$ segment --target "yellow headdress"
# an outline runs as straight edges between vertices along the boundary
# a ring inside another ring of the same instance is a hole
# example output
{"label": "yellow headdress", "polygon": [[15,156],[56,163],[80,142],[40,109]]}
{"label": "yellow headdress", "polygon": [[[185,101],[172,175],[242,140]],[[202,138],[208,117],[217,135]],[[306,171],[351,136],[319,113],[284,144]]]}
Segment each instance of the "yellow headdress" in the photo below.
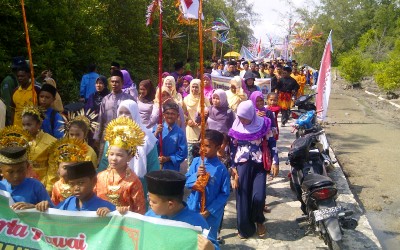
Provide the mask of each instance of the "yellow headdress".
{"label": "yellow headdress", "polygon": [[83,140],[68,138],[63,138],[51,144],[49,151],[51,154],[48,162],[56,162],[58,166],[58,164],[62,162],[74,162],[85,161],[86,156],[88,151],[88,147]]}
{"label": "yellow headdress", "polygon": [[28,149],[29,151],[29,142],[33,139],[29,133],[29,132],[17,126],[7,126],[0,131],[0,146],[1,148],[10,147],[23,147]]}
{"label": "yellow headdress", "polygon": [[85,111],[86,110],[82,109],[76,112],[68,112],[68,114],[65,118],[63,115],[64,120],[63,124],[65,125],[61,127],[60,131],[65,133],[65,135],[67,135],[70,128],[74,121],[83,121],[92,132],[93,132],[98,128],[99,124],[99,123],[95,121],[98,115],[93,111],[92,113],[90,109],[85,112]]}
{"label": "yellow headdress", "polygon": [[33,115],[37,117],[40,121],[41,123],[44,120],[45,116],[45,110],[43,108],[36,106],[26,106],[23,108],[22,115],[23,116],[27,114]]}
{"label": "yellow headdress", "polygon": [[126,117],[121,116],[111,121],[107,126],[105,130],[105,140],[108,141],[110,146],[117,146],[126,150],[132,155],[135,155],[137,151],[137,147],[143,145],[144,141],[145,133],[141,129],[138,124],[131,119]]}

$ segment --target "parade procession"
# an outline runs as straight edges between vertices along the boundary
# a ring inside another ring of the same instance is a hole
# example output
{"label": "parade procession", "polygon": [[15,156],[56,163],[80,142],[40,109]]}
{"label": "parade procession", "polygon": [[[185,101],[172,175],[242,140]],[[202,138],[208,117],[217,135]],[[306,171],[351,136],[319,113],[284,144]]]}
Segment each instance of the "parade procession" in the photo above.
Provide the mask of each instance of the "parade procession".
{"label": "parade procession", "polygon": [[[268,1],[153,0],[112,1],[108,0],[56,1],[8,0],[1,4],[0,81],[0,249],[137,249],[150,250],[167,249],[382,249],[381,244],[348,180],[328,137],[331,91],[339,73],[345,78],[359,71],[341,54],[349,40],[342,39],[344,27],[312,22],[312,13],[328,13],[329,2],[317,1],[318,6],[302,0],[272,3]],[[379,85],[388,90],[380,81],[387,72],[381,67],[375,78]],[[358,44],[367,43],[379,34],[370,32],[370,36],[364,35]],[[395,39],[392,45],[386,43],[379,49],[394,48],[390,58],[395,58]],[[393,4],[393,13],[400,17],[399,5]],[[370,65],[383,62],[366,59]],[[346,71],[347,66],[354,67],[352,72]],[[348,56],[360,55],[353,51]]]}

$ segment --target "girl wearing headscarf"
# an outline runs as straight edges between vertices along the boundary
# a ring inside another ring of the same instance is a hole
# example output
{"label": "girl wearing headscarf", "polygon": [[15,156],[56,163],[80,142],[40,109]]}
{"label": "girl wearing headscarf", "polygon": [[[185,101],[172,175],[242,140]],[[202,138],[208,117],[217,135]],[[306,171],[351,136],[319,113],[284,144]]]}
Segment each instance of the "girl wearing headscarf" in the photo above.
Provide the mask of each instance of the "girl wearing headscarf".
{"label": "girl wearing headscarf", "polygon": [[204,81],[204,95],[206,99],[211,100],[214,88],[213,90],[212,78],[210,74],[206,73],[203,75]]}
{"label": "girl wearing headscarf", "polygon": [[278,131],[275,115],[275,114],[264,105],[264,95],[259,91],[254,91],[250,96],[250,100],[251,100],[253,104],[256,109],[256,112],[258,116],[262,117],[266,116],[267,117],[271,120],[271,128],[274,136],[277,135]]}
{"label": "girl wearing headscarf", "polygon": [[[148,125],[146,127],[150,129],[153,129],[155,125],[159,122],[159,106],[160,104],[159,99],[158,88],[154,99],[154,103],[152,111]],[[176,103],[172,96],[171,90],[167,87],[162,87],[161,98],[161,105],[168,102],[174,102]],[[183,109],[179,104],[179,116],[177,124],[182,130],[185,134],[186,125],[185,121],[185,117]]]}
{"label": "girl wearing headscarf", "polygon": [[[171,94],[171,96],[175,102],[176,103],[181,106],[182,106],[182,96],[181,94],[177,92],[175,78],[172,76],[166,76],[163,82],[163,83],[162,87],[166,87],[170,90]],[[156,94],[156,100],[158,96],[158,88]]]}
{"label": "girl wearing headscarf", "polygon": [[110,93],[110,92],[107,87],[107,78],[104,76],[100,76],[96,79],[95,86],[96,92],[95,92],[89,96],[87,103],[85,105],[85,110],[89,110],[93,111],[97,114],[99,113],[100,105],[104,97]]}
{"label": "girl wearing headscarf", "polygon": [[144,80],[139,83],[139,97],[137,103],[139,108],[139,112],[141,119],[142,123],[146,126],[149,124],[154,102],[153,101],[155,97],[155,88],[152,83],[149,79],[145,80]]}
{"label": "girl wearing headscarf", "polygon": [[[128,164],[129,168],[138,176],[142,183],[143,187],[144,193],[147,194],[147,186],[145,180],[144,175],[148,172],[159,170],[159,164],[157,147],[156,146],[157,140],[151,130],[147,129],[145,125],[141,121],[139,110],[138,106],[136,102],[132,100],[125,100],[120,103],[117,112],[118,116],[124,116],[129,118],[136,122],[145,134],[144,145],[137,147],[137,155],[132,158]],[[109,142],[106,142],[101,160],[98,168],[98,172],[102,171],[106,169],[108,165],[108,159],[106,155],[109,146]]]}
{"label": "girl wearing headscarf", "polygon": [[136,86],[132,80],[130,75],[128,71],[126,70],[121,70],[121,71],[123,75],[123,86],[122,88],[124,93],[130,94],[134,99],[136,101],[138,97],[138,92],[136,88]]}
{"label": "girl wearing headscarf", "polygon": [[230,80],[230,89],[226,91],[227,99],[229,106],[229,107],[232,111],[236,112],[238,105],[243,101],[247,100],[247,96],[244,92],[242,86],[242,82],[240,77],[239,76],[235,76],[234,78]]}
{"label": "girl wearing headscarf", "polygon": [[[188,145],[188,164],[190,165],[193,158],[192,151],[193,147],[198,146],[199,144],[200,128],[200,124],[195,121],[199,112],[200,113],[200,79],[193,79],[190,83],[190,93],[183,101],[184,105],[184,109],[186,116],[186,134]],[[206,97],[205,100],[205,107],[209,107],[211,105]]]}
{"label": "girl wearing headscarf", "polygon": [[212,106],[209,107],[208,112],[208,116],[207,120],[208,128],[219,131],[219,132],[227,134],[229,130],[232,126],[233,122],[235,119],[235,115],[233,111],[229,107],[226,92],[220,89],[214,91],[212,98]]}
{"label": "girl wearing headscarf", "polygon": [[193,79],[194,78],[190,75],[187,75],[183,77],[183,83],[179,90],[178,89],[179,94],[180,92],[182,96],[184,99],[190,92],[190,83]]}
{"label": "girl wearing headscarf", "polygon": [[[251,100],[247,100],[239,104],[237,111],[237,116],[228,134],[232,139],[231,148],[231,152],[233,168],[233,175],[234,181],[232,186],[236,189],[236,199],[238,236],[241,238],[250,238],[255,232],[261,238],[265,236],[266,230],[264,223],[265,219],[263,212],[265,202],[266,190],[266,175],[267,171],[264,167],[264,162],[269,163],[271,158],[277,156],[277,152],[269,143],[271,131],[271,122],[270,118],[257,116],[256,111]],[[278,172],[274,168],[273,171]],[[266,138],[269,138],[267,142]]]}

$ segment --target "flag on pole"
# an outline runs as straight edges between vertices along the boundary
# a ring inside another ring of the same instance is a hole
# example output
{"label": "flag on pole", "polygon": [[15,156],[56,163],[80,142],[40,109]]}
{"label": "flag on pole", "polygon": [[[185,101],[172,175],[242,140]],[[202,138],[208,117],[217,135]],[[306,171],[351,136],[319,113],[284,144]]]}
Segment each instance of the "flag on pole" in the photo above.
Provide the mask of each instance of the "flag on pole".
{"label": "flag on pole", "polygon": [[[199,0],[180,0],[181,4],[180,3],[181,12],[182,12],[185,19],[198,19],[199,4]],[[204,17],[202,14],[202,19],[204,19]]]}
{"label": "flag on pole", "polygon": [[317,90],[316,101],[316,105],[317,111],[323,110],[318,113],[318,120],[325,121],[328,108],[329,98],[331,90],[331,53],[333,52],[332,39],[331,35],[332,31],[331,29],[325,47],[323,55],[319,72],[319,76],[318,78],[316,92]]}
{"label": "flag on pole", "polygon": [[261,52],[261,38],[260,38],[257,50],[257,51],[258,56]]}

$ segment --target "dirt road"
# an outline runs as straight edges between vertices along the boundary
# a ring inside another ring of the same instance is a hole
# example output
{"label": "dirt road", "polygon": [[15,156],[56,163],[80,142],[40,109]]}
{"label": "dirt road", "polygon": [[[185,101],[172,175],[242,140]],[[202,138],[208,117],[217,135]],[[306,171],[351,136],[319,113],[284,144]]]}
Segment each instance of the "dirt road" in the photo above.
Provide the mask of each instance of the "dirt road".
{"label": "dirt road", "polygon": [[376,97],[365,93],[365,89],[377,93],[377,89],[372,82],[368,82],[363,85],[363,89],[357,89],[343,90],[343,80],[334,81],[330,99],[326,131],[331,145],[349,181],[352,192],[358,197],[377,236],[384,249],[398,249],[400,242],[400,194],[399,190],[400,162],[400,110],[387,102]]}

